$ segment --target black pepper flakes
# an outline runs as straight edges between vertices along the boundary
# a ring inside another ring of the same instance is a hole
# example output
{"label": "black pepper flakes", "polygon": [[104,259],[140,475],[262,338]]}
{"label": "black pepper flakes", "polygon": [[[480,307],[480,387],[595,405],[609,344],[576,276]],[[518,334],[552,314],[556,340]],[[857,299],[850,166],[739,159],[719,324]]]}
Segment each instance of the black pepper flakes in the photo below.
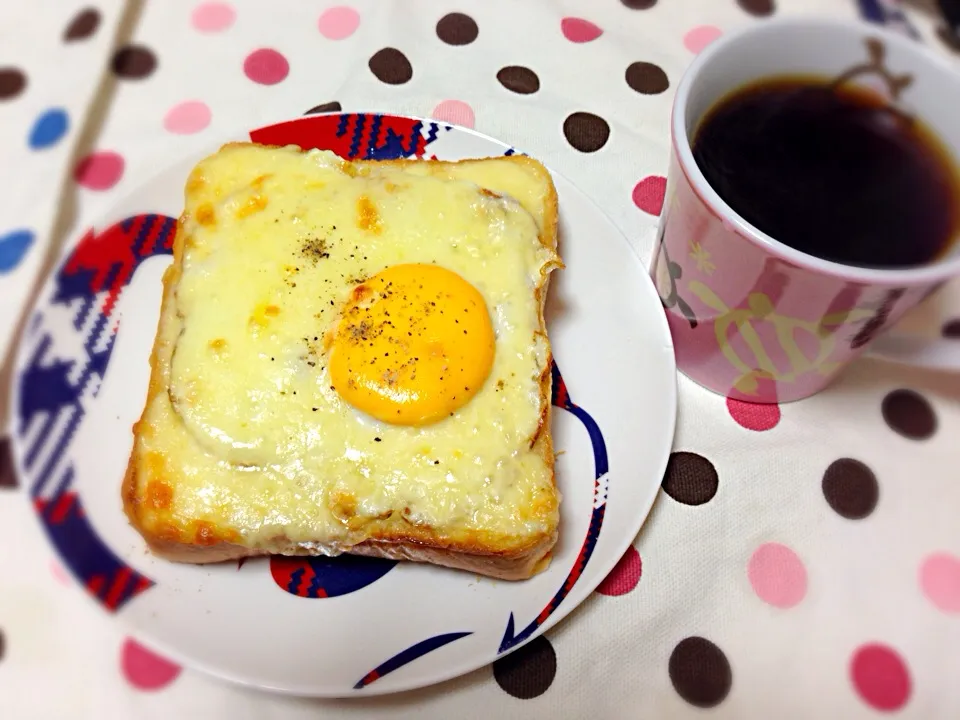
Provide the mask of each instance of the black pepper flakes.
{"label": "black pepper flakes", "polygon": [[328,246],[325,239],[317,238],[310,238],[305,240],[301,250],[301,254],[309,259],[316,261],[330,257]]}

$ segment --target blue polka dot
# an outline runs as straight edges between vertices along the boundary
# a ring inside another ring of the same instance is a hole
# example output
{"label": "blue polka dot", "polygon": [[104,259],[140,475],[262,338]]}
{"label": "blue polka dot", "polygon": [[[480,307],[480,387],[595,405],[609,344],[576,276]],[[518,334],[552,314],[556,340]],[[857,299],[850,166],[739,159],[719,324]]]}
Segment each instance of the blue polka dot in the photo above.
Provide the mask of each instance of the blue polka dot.
{"label": "blue polka dot", "polygon": [[45,149],[57,143],[67,133],[69,122],[67,112],[61,108],[52,108],[41,114],[35,122],[29,137],[29,146],[35,150]]}
{"label": "blue polka dot", "polygon": [[19,264],[35,240],[35,236],[33,232],[23,229],[19,229],[0,236],[0,275],[9,272]]}

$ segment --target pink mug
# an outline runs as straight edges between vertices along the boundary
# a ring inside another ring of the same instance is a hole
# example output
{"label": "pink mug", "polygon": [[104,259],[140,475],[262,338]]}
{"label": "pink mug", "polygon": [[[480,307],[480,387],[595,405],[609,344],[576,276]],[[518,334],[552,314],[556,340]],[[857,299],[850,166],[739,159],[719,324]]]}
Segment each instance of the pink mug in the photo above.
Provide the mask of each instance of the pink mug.
{"label": "pink mug", "polygon": [[758,230],[735,213],[708,184],[693,158],[691,139],[705,113],[732,90],[765,77],[789,75],[842,76],[886,95],[890,102],[924,120],[956,158],[960,158],[960,104],[945,99],[960,97],[960,74],[916,42],[866,24],[800,18],[766,21],[727,35],[714,42],[695,59],[678,85],[671,122],[671,155],[666,194],[651,270],[669,321],[680,371],[709,390],[743,401],[764,403],[787,402],[811,396],[826,387],[846,365],[868,350],[891,360],[940,369],[960,369],[960,342],[896,335],[875,339],[950,278],[960,275],[960,243],[955,240],[945,257],[924,266],[899,269],[874,269],[842,265],[803,253]]}

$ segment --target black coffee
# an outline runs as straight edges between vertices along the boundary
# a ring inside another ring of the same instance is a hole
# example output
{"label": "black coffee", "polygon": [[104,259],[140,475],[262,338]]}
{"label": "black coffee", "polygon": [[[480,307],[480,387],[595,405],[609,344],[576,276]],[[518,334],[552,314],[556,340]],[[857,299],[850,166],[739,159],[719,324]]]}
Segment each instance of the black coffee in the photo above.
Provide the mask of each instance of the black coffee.
{"label": "black coffee", "polygon": [[762,81],[731,94],[709,111],[694,135],[693,151],[697,164],[714,190],[744,219],[773,238],[807,254],[849,265],[873,267],[909,267],[931,262],[944,254],[960,230],[960,180],[954,164],[935,136],[920,122],[893,112],[875,93],[849,85],[832,86],[827,82],[808,78],[781,78]]}

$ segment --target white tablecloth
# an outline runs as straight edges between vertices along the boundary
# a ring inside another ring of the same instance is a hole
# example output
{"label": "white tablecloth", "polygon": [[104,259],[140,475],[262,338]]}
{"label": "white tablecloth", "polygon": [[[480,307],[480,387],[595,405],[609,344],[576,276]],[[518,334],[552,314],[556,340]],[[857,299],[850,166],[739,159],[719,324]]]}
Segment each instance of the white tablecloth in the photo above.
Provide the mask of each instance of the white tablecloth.
{"label": "white tablecloth", "polygon": [[[696,717],[704,706],[727,718],[874,717],[884,709],[915,718],[960,717],[960,452],[960,384],[957,380],[864,360],[825,393],[804,402],[764,410],[728,403],[681,378],[679,426],[663,492],[632,550],[597,594],[548,635],[497,664],[443,685],[398,696],[339,702],[296,700],[229,686],[161,659],[124,637],[116,624],[64,576],[10,471],[0,473],[0,714],[4,718],[222,718],[407,717],[648,718]],[[774,15],[815,13],[854,18],[856,6],[840,0],[491,0],[473,3],[432,0],[280,0],[186,1],[38,0],[0,5],[0,284],[6,311],[0,316],[0,350],[6,351],[41,269],[64,242],[171,159],[210,145],[231,132],[325,106],[434,116],[472,126],[536,155],[585,190],[648,258],[667,158],[667,122],[674,88],[694,53],[724,31]],[[960,294],[955,283],[906,320],[918,332],[938,333],[960,317]],[[927,44],[949,55],[929,17],[910,11]],[[565,122],[572,113],[588,113],[580,124]]]}

